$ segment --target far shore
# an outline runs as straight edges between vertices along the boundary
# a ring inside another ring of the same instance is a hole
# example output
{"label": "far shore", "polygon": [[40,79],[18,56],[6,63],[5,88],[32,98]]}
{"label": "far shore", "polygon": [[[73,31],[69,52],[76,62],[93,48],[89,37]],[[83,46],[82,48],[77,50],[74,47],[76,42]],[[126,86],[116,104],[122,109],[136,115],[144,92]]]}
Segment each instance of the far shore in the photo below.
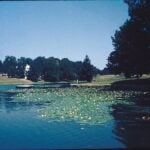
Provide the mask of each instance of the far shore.
{"label": "far shore", "polygon": [[29,80],[26,80],[22,78],[23,79],[13,78],[9,78],[6,76],[0,76],[0,84],[32,84],[33,82]]}
{"label": "far shore", "polygon": [[[136,89],[141,90],[146,89],[150,90],[150,75],[145,75],[141,78],[139,79],[133,78],[129,79],[125,79],[125,78],[121,76],[111,75],[98,75],[97,77],[93,78],[93,81],[91,82],[81,82],[80,80],[78,84],[77,81],[73,81],[69,83],[71,83],[71,87],[92,87],[96,88],[100,87],[105,88],[120,89],[124,90],[129,89],[129,90]],[[6,76],[0,76],[0,83],[1,85],[8,84],[40,84],[51,83],[55,83],[53,82],[47,82],[43,81],[33,82],[29,80],[23,79],[13,78],[9,78]]]}

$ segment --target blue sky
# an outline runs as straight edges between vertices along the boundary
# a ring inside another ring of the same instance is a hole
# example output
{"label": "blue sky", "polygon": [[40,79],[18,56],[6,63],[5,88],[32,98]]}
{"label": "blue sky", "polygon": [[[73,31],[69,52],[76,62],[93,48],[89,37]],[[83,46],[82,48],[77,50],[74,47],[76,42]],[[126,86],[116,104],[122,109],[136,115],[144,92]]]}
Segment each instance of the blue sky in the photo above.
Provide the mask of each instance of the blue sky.
{"label": "blue sky", "polygon": [[94,1],[52,1],[51,2],[45,1],[36,1],[4,2],[0,2],[0,59],[3,61],[6,55],[12,55],[17,57],[17,58],[22,56],[26,57],[35,58],[38,56],[43,56],[48,57],[53,56],[59,58],[68,58],[73,61],[78,61],[84,59],[86,54],[90,57],[92,65],[93,64],[102,70],[107,62],[107,58],[109,54],[113,49],[111,38],[114,34],[116,29],[118,29],[125,21],[128,17],[128,9],[126,4],[121,0],[100,0]]}

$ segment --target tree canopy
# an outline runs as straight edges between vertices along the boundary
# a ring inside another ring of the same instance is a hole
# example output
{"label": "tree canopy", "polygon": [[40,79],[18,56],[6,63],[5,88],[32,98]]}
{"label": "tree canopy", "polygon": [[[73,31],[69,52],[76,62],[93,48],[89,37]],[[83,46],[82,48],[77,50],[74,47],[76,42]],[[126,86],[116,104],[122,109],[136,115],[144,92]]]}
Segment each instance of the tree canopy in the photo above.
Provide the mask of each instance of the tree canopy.
{"label": "tree canopy", "polygon": [[108,59],[108,63],[107,65],[111,72],[117,74],[123,72],[127,78],[135,75],[140,76],[145,73],[149,73],[150,71],[150,19],[150,1],[148,0],[125,0],[125,3],[127,3],[129,8],[128,11],[130,18],[121,26],[119,30],[116,31],[114,37],[112,37],[112,42],[115,50],[109,55]]}
{"label": "tree canopy", "polygon": [[29,80],[36,81],[40,80],[51,81],[61,81],[80,80],[91,81],[93,76],[100,73],[100,70],[95,67],[96,66],[91,65],[91,63],[89,58],[87,55],[83,62],[81,61],[74,62],[69,60],[68,58],[64,58],[60,60],[60,59],[52,57],[47,58],[43,57],[40,57],[40,56],[32,60],[31,58],[19,57],[21,58],[16,59],[16,57],[12,56],[6,56],[5,60],[3,61],[4,62],[0,61],[0,72],[2,73],[6,73],[9,77],[24,78],[25,76],[25,67],[27,64],[30,65],[30,69],[27,75],[27,77]]}
{"label": "tree canopy", "polygon": [[83,62],[81,70],[81,78],[80,76],[81,80],[89,81],[89,83],[92,79],[93,74],[92,70],[92,66],[89,58],[87,54]]}

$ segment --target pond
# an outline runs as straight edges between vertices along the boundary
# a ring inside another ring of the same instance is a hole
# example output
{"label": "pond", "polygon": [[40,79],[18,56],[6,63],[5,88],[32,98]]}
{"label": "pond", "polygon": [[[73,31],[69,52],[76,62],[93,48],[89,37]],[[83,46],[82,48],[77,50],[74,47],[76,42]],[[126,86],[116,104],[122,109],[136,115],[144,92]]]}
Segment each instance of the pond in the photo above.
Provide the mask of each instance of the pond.
{"label": "pond", "polygon": [[55,149],[90,148],[119,148],[146,147],[150,147],[149,140],[150,142],[150,99],[148,91],[117,91],[109,89],[97,88],[64,88],[28,89],[16,89],[14,85],[0,85],[0,149],[38,149],[43,148]]}

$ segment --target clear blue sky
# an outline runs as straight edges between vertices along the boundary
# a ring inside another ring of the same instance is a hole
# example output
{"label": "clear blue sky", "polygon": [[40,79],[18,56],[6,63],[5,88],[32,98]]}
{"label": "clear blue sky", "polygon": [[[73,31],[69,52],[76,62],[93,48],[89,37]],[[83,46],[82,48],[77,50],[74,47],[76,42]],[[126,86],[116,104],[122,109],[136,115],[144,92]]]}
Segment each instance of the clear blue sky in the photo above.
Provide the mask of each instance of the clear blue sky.
{"label": "clear blue sky", "polygon": [[18,57],[22,56],[26,57],[35,58],[38,56],[43,56],[48,57],[53,56],[59,58],[68,58],[73,61],[83,60],[86,54],[90,57],[92,65],[93,64],[102,70],[107,62],[107,58],[109,54],[113,49],[111,38],[114,34],[116,29],[120,27],[128,17],[128,9],[126,4],[121,0],[100,0],[94,1],[52,1],[51,2],[45,1],[35,1],[5,2],[0,2],[0,59],[3,61],[6,55],[12,55]]}

